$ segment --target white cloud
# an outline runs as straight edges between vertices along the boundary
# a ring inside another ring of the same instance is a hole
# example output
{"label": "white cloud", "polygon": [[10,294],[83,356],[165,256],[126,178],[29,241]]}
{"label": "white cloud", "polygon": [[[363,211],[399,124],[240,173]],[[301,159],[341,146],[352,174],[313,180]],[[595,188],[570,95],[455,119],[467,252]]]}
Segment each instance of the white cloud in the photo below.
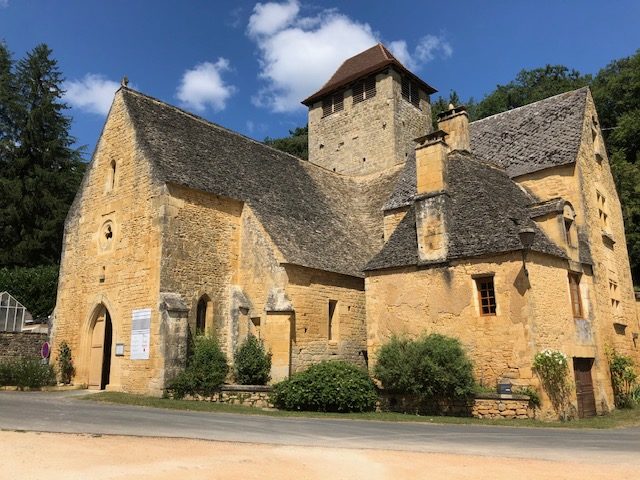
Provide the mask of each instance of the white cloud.
{"label": "white cloud", "polygon": [[65,83],[64,88],[66,90],[65,99],[74,107],[92,113],[103,115],[107,114],[113,100],[114,94],[119,87],[119,83],[108,79],[104,76],[99,74],[87,73],[83,79],[77,80],[72,80]]}
{"label": "white cloud", "polygon": [[7,8],[9,5],[9,0],[0,0],[0,8]]}
{"label": "white cloud", "polygon": [[248,32],[251,36],[264,35],[271,35],[291,24],[299,12],[299,3],[295,0],[290,0],[286,3],[264,3],[257,3],[254,8],[254,12],[249,19]]}
{"label": "white cloud", "polygon": [[230,65],[228,60],[224,58],[220,58],[214,63],[208,62],[204,62],[185,72],[178,88],[176,96],[185,106],[201,112],[209,106],[215,111],[219,111],[224,109],[229,98],[236,90],[234,86],[226,84],[223,80],[221,74],[226,71],[230,70]]}
{"label": "white cloud", "polygon": [[[260,76],[265,84],[253,98],[254,104],[279,112],[288,112],[301,108],[300,101],[316,91],[327,81],[344,60],[378,43],[381,39],[369,24],[356,21],[334,9],[325,10],[314,16],[304,16],[300,14],[300,5],[297,0],[289,0],[284,3],[259,3],[255,5],[247,29],[247,34],[257,45],[259,50]],[[441,52],[443,57],[450,56],[452,52],[448,43],[439,37],[428,35],[421,40],[411,54],[405,40],[389,42],[389,47],[408,68],[417,69]]]}

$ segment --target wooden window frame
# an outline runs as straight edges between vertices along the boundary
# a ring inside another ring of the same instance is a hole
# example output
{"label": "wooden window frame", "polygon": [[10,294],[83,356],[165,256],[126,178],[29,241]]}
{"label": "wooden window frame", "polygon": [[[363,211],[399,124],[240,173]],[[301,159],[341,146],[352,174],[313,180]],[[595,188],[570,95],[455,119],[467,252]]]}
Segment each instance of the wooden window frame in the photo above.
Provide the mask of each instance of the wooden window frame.
{"label": "wooden window frame", "polygon": [[581,274],[574,272],[568,272],[569,291],[570,295],[571,305],[573,318],[578,319],[584,319],[584,310],[582,301],[580,284],[581,278]]}
{"label": "wooden window frame", "polygon": [[497,314],[497,298],[495,292],[495,288],[494,275],[487,274],[485,275],[478,275],[473,277],[476,287],[478,302],[478,309],[479,315],[483,317],[496,316]]}

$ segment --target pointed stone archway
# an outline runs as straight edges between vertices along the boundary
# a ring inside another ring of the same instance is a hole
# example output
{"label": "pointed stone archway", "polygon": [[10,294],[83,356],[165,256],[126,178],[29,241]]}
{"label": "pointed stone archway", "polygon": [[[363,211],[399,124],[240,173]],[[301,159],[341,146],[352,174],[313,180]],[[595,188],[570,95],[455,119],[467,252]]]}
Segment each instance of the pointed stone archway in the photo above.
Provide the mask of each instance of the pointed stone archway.
{"label": "pointed stone archway", "polygon": [[95,311],[94,319],[91,325],[89,335],[90,342],[89,349],[89,358],[88,387],[91,389],[97,389],[101,390],[105,389],[110,382],[112,357],[113,331],[113,326],[111,316],[108,309],[102,303]]}

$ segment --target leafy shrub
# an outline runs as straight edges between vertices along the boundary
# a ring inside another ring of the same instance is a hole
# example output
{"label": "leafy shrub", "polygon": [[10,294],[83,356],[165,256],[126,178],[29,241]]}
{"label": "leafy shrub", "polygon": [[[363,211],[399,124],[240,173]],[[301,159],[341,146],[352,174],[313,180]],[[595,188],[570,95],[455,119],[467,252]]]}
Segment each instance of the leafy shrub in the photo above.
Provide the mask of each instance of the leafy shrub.
{"label": "leafy shrub", "polygon": [[635,370],[635,366],[633,360],[628,356],[617,353],[614,349],[608,352],[609,364],[614,394],[614,399],[616,407],[621,408],[633,408],[637,402],[634,396],[634,390],[640,388],[636,383],[638,376]]}
{"label": "leafy shrub", "polygon": [[65,340],[59,345],[58,352],[57,361],[56,361],[58,369],[60,376],[60,381],[64,384],[69,384],[72,378],[75,373],[75,369],[73,363],[71,349]]}
{"label": "leafy shrub", "polygon": [[428,401],[441,401],[467,397],[473,393],[475,386],[472,371],[472,364],[457,339],[437,334],[433,334],[414,340],[394,337],[380,349],[375,369],[375,376],[381,381],[384,388],[391,392],[417,395]]}
{"label": "leafy shrub", "polygon": [[6,362],[0,364],[0,386],[16,386],[20,391],[26,388],[33,389],[38,389],[44,386],[55,385],[56,381],[56,377],[54,367],[48,364],[42,364],[40,359],[34,358],[23,358]]}
{"label": "leafy shrub", "polygon": [[553,407],[562,420],[566,420],[569,416],[570,406],[569,399],[572,389],[571,383],[568,381],[569,371],[567,357],[564,353],[555,350],[547,349],[536,354],[534,358],[533,367],[540,378],[543,387],[549,397]]}
{"label": "leafy shrub", "polygon": [[29,312],[36,318],[46,317],[52,312],[55,304],[57,289],[59,267],[56,265],[43,265],[45,266],[31,267],[0,268],[0,291],[7,291],[26,307]]}
{"label": "leafy shrub", "polygon": [[264,345],[263,341],[253,335],[249,335],[236,351],[234,355],[235,382],[244,385],[264,385],[270,380],[271,362],[271,353],[266,351]]}
{"label": "leafy shrub", "polygon": [[324,361],[296,374],[274,386],[272,397],[275,406],[287,410],[319,411],[328,412],[354,412],[370,411],[374,409],[377,398],[375,386],[366,371],[350,363],[342,361]]}
{"label": "leafy shrub", "polygon": [[541,401],[540,396],[538,392],[534,387],[530,386],[524,386],[522,387],[518,387],[513,390],[514,395],[515,394],[525,395],[529,396],[529,401],[532,406],[539,408],[541,405]]}
{"label": "leafy shrub", "polygon": [[195,337],[192,354],[188,360],[186,369],[180,373],[168,388],[173,392],[174,398],[182,398],[186,395],[198,395],[210,397],[218,390],[223,383],[228,373],[229,368],[226,357],[213,337],[201,335]]}

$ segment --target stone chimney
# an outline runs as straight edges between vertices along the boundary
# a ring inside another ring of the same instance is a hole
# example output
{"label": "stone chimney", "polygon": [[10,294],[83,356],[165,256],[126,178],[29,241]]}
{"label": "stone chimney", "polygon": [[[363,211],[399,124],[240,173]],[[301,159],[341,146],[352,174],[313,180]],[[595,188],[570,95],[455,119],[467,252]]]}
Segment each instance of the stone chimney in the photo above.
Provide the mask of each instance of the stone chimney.
{"label": "stone chimney", "polygon": [[438,115],[438,128],[448,134],[447,141],[451,151],[457,150],[466,151],[470,151],[469,121],[466,107],[462,106],[455,107],[449,103],[449,110],[443,112]]}
{"label": "stone chimney", "polygon": [[417,192],[414,205],[415,209],[419,264],[436,263],[446,260],[448,248],[446,217],[446,212],[448,200],[447,185],[447,159],[449,147],[444,138],[448,136],[444,131],[439,130],[416,140],[416,164]]}

